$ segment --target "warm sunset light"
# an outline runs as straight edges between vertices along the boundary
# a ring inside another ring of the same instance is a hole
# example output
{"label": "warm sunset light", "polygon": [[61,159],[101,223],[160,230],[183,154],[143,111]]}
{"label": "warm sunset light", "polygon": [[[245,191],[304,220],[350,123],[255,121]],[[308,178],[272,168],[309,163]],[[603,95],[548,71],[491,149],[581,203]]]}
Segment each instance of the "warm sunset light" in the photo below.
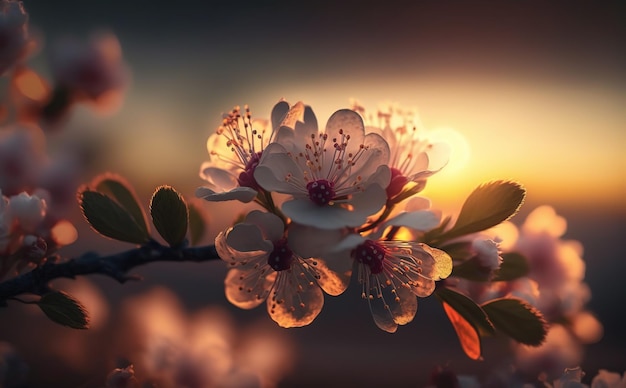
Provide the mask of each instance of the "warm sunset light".
{"label": "warm sunset light", "polygon": [[0,0],[0,387],[162,388],[421,387],[626,387],[626,342],[621,307],[626,305],[623,235],[626,228],[626,28],[623,4],[571,0],[566,4],[541,1],[385,2],[196,2],[96,0]]}
{"label": "warm sunset light", "polygon": [[76,241],[78,237],[78,233],[75,227],[69,222],[65,220],[62,220],[53,227],[51,231],[53,239],[60,245],[68,245]]}
{"label": "warm sunset light", "polygon": [[19,71],[14,80],[17,90],[26,97],[35,101],[42,101],[48,97],[49,89],[44,80],[35,72],[26,68],[24,68]]}

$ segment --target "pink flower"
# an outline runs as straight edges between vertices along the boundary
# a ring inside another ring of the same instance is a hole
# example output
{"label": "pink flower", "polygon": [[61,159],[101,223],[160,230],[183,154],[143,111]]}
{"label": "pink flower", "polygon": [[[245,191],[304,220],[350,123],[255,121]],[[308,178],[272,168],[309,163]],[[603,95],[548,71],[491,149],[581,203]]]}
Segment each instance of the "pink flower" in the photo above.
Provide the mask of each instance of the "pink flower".
{"label": "pink flower", "polygon": [[[364,108],[354,104],[353,109],[361,113],[366,120],[373,124],[366,126],[366,132],[379,134],[386,140],[389,145],[391,155],[389,165],[391,172],[391,180],[387,189],[387,196],[391,199],[395,198],[404,191],[410,191],[410,195],[418,193],[425,187],[427,178],[439,171],[447,164],[451,148],[446,143],[430,141],[416,114],[408,110],[390,106],[383,110],[379,110],[377,116],[379,124],[374,124],[374,119],[367,116]],[[399,199],[405,199],[406,195]]]}
{"label": "pink flower", "polygon": [[398,325],[404,325],[412,321],[417,311],[417,297],[428,297],[435,289],[435,282],[449,276],[452,270],[452,259],[447,253],[420,243],[366,238],[352,233],[333,249],[334,252],[325,256],[328,261],[335,260],[352,261],[354,274],[362,288],[362,298],[367,299],[375,324],[383,330],[392,333],[397,330]]}
{"label": "pink flower", "polygon": [[323,304],[323,292],[317,282],[320,277],[316,259],[305,259],[294,253],[289,243],[284,224],[278,216],[260,211],[252,211],[246,216],[245,220],[217,236],[215,242],[217,252],[222,259],[230,264],[231,268],[225,280],[226,297],[232,303],[241,308],[248,309],[253,308],[266,301],[270,317],[282,327],[300,327],[310,324],[321,311]]}
{"label": "pink flower", "polygon": [[15,127],[13,128],[0,130],[0,187],[5,195],[11,196],[19,193],[25,190],[32,190],[36,184],[38,175],[47,158],[45,151],[45,139],[42,132],[38,128],[22,127]]}
{"label": "pink flower", "polygon": [[591,383],[591,388],[626,388],[626,374],[621,375],[618,373],[608,371],[604,369],[600,369],[597,374],[593,379]]}
{"label": "pink flower", "polygon": [[87,43],[71,39],[67,39],[57,44],[51,58],[51,69],[58,87],[69,92],[71,96],[79,101],[87,101],[95,103],[100,108],[108,110],[115,108],[120,104],[124,91],[129,81],[130,74],[128,69],[123,61],[121,47],[116,37],[110,33],[102,33],[91,37]]}
{"label": "pink flower", "polygon": [[365,134],[363,121],[357,113],[347,109],[335,112],[329,119],[324,132],[318,132],[317,125],[304,125],[291,130],[282,130],[278,132],[275,142],[267,146],[254,173],[255,180],[267,191],[288,194],[292,197],[282,205],[281,209],[293,222],[325,229],[334,229],[361,226],[369,216],[377,212],[386,202],[385,187],[389,184],[390,172],[387,163],[389,156],[389,148],[384,139],[378,134]]}
{"label": "pink flower", "polygon": [[9,198],[9,209],[11,216],[17,220],[21,229],[26,232],[31,233],[35,231],[45,217],[46,211],[46,202],[35,195],[32,196],[22,191],[19,195]]}
{"label": "pink flower", "polygon": [[476,254],[476,257],[481,267],[491,271],[495,271],[499,269],[502,262],[502,257],[500,257],[500,253],[498,243],[490,239],[477,238],[472,241],[471,246],[472,251]]}
{"label": "pink flower", "polygon": [[526,257],[530,266],[530,277],[538,282],[540,288],[547,288],[556,289],[571,281],[579,282],[584,278],[585,264],[582,258],[582,247],[579,242],[571,240],[563,240],[559,238],[566,232],[567,222],[563,217],[558,216],[553,208],[548,206],[540,206],[531,212],[522,226],[520,235],[516,245],[515,249]]}
{"label": "pink flower", "polygon": [[269,124],[266,120],[253,120],[249,108],[245,105],[243,116],[240,108],[236,107],[228,114],[224,115],[223,124],[208,138],[207,145],[210,160],[202,164],[200,171],[200,177],[207,181],[208,185],[197,189],[196,196],[211,201],[237,200],[246,203],[255,199],[260,188],[254,178],[253,173],[258,164],[263,151],[273,137],[275,129],[279,127],[283,118],[289,109],[289,105],[282,100],[272,110],[272,129],[268,134]]}

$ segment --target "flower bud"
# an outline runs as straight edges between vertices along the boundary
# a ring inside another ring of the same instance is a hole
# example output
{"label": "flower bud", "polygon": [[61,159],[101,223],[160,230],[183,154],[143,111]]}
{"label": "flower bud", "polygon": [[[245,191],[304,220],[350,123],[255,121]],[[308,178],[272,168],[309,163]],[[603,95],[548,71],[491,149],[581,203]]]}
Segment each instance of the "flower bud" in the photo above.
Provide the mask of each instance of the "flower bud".
{"label": "flower bud", "polygon": [[23,192],[18,195],[11,197],[9,201],[9,208],[12,216],[18,220],[19,224],[24,231],[28,233],[34,232],[43,219],[46,213],[46,202],[35,195],[32,196],[24,192]]}
{"label": "flower bud", "polygon": [[133,365],[130,365],[125,368],[117,368],[110,372],[107,377],[106,384],[106,388],[131,388],[138,387],[139,385],[135,376]]}
{"label": "flower bud", "polygon": [[475,239],[472,243],[472,249],[476,254],[477,259],[479,264],[484,268],[488,269],[492,271],[499,269],[502,261],[502,259],[499,255],[498,243],[497,243],[490,239]]}
{"label": "flower bud", "polygon": [[44,258],[47,251],[47,245],[44,239],[40,237],[32,235],[26,235],[22,241],[22,248],[25,259],[30,262],[37,263]]}

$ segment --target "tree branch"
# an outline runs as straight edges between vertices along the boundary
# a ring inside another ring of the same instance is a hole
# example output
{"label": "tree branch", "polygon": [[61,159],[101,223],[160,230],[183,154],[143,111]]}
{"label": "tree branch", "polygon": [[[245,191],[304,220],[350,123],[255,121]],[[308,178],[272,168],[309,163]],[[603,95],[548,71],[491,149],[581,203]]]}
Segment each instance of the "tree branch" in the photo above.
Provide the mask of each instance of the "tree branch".
{"label": "tree branch", "polygon": [[154,262],[165,261],[184,262],[188,261],[201,262],[220,259],[214,245],[198,247],[174,248],[161,245],[154,240],[144,246],[115,254],[106,256],[101,256],[95,253],[87,253],[78,258],[62,262],[46,262],[31,271],[15,277],[0,283],[0,304],[4,304],[7,299],[22,294],[32,294],[41,295],[49,291],[49,281],[58,278],[74,278],[79,275],[100,274],[108,276],[122,283],[138,278],[126,274],[131,268]]}

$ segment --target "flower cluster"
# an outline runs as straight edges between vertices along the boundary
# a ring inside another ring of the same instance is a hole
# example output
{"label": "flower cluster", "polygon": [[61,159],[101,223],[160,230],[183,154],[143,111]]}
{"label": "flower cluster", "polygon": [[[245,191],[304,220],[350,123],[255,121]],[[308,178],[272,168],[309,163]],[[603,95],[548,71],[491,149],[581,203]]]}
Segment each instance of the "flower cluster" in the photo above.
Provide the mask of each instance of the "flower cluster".
{"label": "flower cluster", "polygon": [[9,121],[24,124],[41,126],[47,129],[56,129],[66,120],[72,108],[78,103],[86,103],[99,112],[106,113],[112,112],[120,106],[131,74],[123,60],[119,42],[113,34],[105,32],[93,35],[85,41],[68,37],[55,42],[51,45],[50,66],[51,79],[48,79],[30,67],[27,63],[31,56],[40,49],[43,43],[37,35],[31,35],[28,22],[29,18],[22,1],[12,0],[0,0],[0,77],[6,77],[9,82],[9,95],[2,99],[0,106],[0,122]]}
{"label": "flower cluster", "polygon": [[[565,219],[557,214],[553,208],[548,206],[540,206],[532,211],[519,228],[508,221],[485,233],[481,238],[491,237],[501,242],[499,250],[504,254],[515,252],[523,255],[528,268],[525,276],[505,282],[481,283],[455,278],[455,286],[477,301],[482,302],[501,297],[515,297],[524,300],[539,310],[550,325],[545,342],[539,347],[515,345],[516,364],[520,371],[534,376],[542,372],[555,379],[564,368],[582,362],[582,345],[598,341],[602,335],[602,326],[595,316],[585,309],[585,304],[590,300],[590,290],[584,281],[585,265],[582,257],[582,245],[577,241],[561,239],[566,230],[567,224]],[[479,239],[473,241],[474,247]]]}
{"label": "flower cluster", "polygon": [[457,375],[452,371],[446,368],[437,368],[431,376],[431,384],[427,388],[446,386],[452,386],[464,388],[477,388],[485,386],[496,386],[529,387],[533,386],[549,388],[622,388],[626,387],[626,374],[621,374],[604,369],[597,370],[599,371],[591,380],[591,385],[585,384],[581,381],[586,374],[580,366],[561,369],[554,378],[542,375],[530,382],[526,382],[513,368],[504,368],[492,371],[485,379],[479,379],[475,376],[463,375]]}
{"label": "flower cluster", "polygon": [[294,356],[292,343],[286,338],[278,335],[278,328],[253,322],[245,326],[237,325],[225,310],[217,306],[209,306],[190,314],[185,311],[177,297],[169,289],[156,288],[125,300],[122,307],[123,330],[116,330],[116,347],[134,362],[132,366],[125,365],[109,374],[107,387],[155,386],[166,387],[270,387],[275,385],[291,367]]}
{"label": "flower cluster", "polygon": [[108,107],[115,100],[119,99],[128,81],[128,72],[121,57],[121,51],[118,40],[111,34],[98,35],[85,44],[67,41],[53,45],[51,63],[51,81],[47,80],[27,64],[29,58],[42,43],[30,33],[27,13],[22,2],[14,0],[0,0],[0,77],[6,80],[0,105],[0,280],[40,262],[54,253],[58,247],[69,244],[76,239],[76,229],[66,220],[68,212],[75,206],[76,190],[84,159],[81,150],[62,146],[57,155],[48,156],[45,132],[54,124],[59,124],[75,104],[86,102],[99,109]]}
{"label": "flower cluster", "polygon": [[412,127],[366,127],[360,113],[350,109],[338,110],[329,119],[323,131],[319,129],[316,117],[311,108],[299,102],[292,106],[281,100],[273,109],[270,121],[253,120],[247,106],[243,114],[238,107],[224,117],[223,124],[208,140],[210,160],[202,165],[200,175],[210,184],[197,190],[196,195],[209,201],[238,200],[242,202],[254,201],[264,209],[252,211],[240,222],[219,234],[215,241],[218,254],[232,267],[225,280],[227,300],[242,308],[252,308],[266,302],[269,315],[282,327],[299,327],[311,323],[323,308],[323,293],[339,295],[346,289],[353,275],[362,288],[362,297],[368,301],[376,325],[385,331],[395,332],[398,326],[411,322],[417,312],[417,297],[428,297],[435,289],[435,282],[451,275],[452,258],[445,252],[413,239],[402,238],[398,233],[402,228],[420,234],[440,225],[440,213],[429,210],[429,200],[413,196],[423,189],[427,178],[442,166],[431,167],[429,160],[433,152],[448,152],[444,147],[434,147]]}
{"label": "flower cluster", "polygon": [[38,233],[46,212],[46,202],[40,198],[23,193],[7,198],[0,192],[0,279],[3,278],[13,270],[20,271],[32,263],[37,264],[44,256],[47,250],[47,243]]}

